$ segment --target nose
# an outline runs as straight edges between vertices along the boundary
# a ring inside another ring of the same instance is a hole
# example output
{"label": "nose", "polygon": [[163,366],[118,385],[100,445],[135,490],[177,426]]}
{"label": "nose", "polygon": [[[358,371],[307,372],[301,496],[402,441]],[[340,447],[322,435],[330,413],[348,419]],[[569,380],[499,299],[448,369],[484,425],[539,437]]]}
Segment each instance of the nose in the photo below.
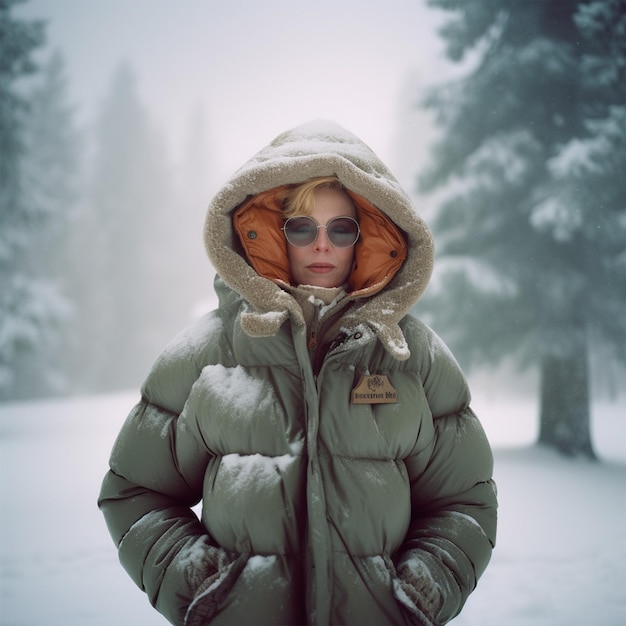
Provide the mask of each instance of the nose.
{"label": "nose", "polygon": [[330,243],[327,234],[327,229],[323,226],[318,226],[318,235],[316,240],[314,243],[314,250],[327,251],[330,247]]}

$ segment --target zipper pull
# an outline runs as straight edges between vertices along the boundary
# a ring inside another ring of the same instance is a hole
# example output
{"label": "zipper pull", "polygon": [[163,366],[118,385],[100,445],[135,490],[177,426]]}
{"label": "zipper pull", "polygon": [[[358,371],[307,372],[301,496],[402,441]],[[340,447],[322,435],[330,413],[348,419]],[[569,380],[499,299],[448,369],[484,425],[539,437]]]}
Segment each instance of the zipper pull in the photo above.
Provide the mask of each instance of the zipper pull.
{"label": "zipper pull", "polygon": [[317,336],[315,331],[312,331],[309,336],[308,346],[309,350],[315,350],[317,346]]}

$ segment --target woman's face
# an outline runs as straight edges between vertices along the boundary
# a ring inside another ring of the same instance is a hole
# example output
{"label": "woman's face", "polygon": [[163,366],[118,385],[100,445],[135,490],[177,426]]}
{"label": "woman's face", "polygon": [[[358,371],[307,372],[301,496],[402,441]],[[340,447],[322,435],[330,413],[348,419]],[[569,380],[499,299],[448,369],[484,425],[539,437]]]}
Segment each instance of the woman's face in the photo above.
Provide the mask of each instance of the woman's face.
{"label": "woman's face", "polygon": [[[287,243],[288,256],[292,281],[294,285],[304,284],[321,287],[340,287],[346,282],[353,267],[355,245],[345,248],[333,246],[328,239],[326,228],[319,228],[317,239],[306,247],[297,247]],[[333,217],[346,216],[356,218],[356,210],[348,195],[341,191],[330,189],[322,188],[314,191],[314,204],[310,216],[320,225],[325,226]]]}

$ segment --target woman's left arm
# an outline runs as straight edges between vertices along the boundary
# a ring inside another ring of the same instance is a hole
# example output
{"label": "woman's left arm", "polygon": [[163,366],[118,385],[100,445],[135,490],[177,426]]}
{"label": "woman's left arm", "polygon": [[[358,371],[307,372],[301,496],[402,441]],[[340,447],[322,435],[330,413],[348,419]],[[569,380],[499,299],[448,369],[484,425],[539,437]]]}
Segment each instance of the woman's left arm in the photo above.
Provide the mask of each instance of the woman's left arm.
{"label": "woman's left arm", "polygon": [[485,433],[478,419],[469,406],[470,396],[465,379],[456,361],[441,340],[427,328],[427,357],[421,364],[424,391],[432,416],[432,438],[405,460],[411,484],[412,519],[407,537],[395,559],[397,578],[395,582],[396,596],[405,607],[409,622],[422,625],[445,624],[459,613],[490,560],[496,537],[497,513],[497,497],[493,474],[493,455]]}
{"label": "woman's left arm", "polygon": [[480,424],[471,409],[467,408],[460,412],[435,419],[435,438],[428,464],[424,468],[423,452],[406,460],[411,482],[412,504],[412,522],[396,566],[398,575],[397,593],[411,611],[413,604],[424,614],[416,624],[445,624],[458,614],[488,564],[495,544],[497,505],[495,484],[492,479],[493,460],[491,450]]}

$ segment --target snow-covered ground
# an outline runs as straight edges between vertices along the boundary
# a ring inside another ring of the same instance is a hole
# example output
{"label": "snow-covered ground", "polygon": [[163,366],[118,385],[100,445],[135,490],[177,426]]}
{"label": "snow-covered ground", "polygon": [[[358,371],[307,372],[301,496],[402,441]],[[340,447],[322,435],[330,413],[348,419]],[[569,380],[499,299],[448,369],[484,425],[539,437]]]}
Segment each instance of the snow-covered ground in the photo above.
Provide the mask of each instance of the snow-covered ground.
{"label": "snow-covered ground", "polygon": [[[497,482],[500,496],[499,538],[492,562],[460,617],[453,622],[459,626],[619,626],[626,622],[626,402],[608,403],[594,406],[594,441],[603,463],[566,459],[531,445],[536,435],[536,408],[532,402],[489,395],[477,396],[474,403],[495,449]],[[127,393],[88,398],[0,405],[0,625],[11,626],[164,626],[167,622],[155,612],[118,564],[116,553],[95,503],[111,445],[136,395]]]}

